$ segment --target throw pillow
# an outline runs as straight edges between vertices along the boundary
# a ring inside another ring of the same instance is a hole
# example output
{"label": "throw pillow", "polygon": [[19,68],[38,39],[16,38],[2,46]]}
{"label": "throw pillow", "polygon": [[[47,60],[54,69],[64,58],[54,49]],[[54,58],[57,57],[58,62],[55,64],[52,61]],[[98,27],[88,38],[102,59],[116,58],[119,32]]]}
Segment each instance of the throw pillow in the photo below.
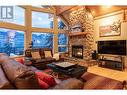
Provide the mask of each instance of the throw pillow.
{"label": "throw pillow", "polygon": [[57,62],[59,59],[59,53],[57,53],[53,55],[53,57]]}
{"label": "throw pillow", "polygon": [[44,51],[45,57],[45,58],[49,58],[50,57],[51,59],[52,56],[51,51]]}
{"label": "throw pillow", "polygon": [[24,64],[24,59],[22,58],[15,58],[16,61],[22,64]]}
{"label": "throw pillow", "polygon": [[46,83],[51,87],[55,86],[56,85],[56,81],[55,80],[52,76],[42,72],[36,72],[37,77]]}
{"label": "throw pillow", "polygon": [[39,84],[42,89],[48,89],[49,87],[49,85],[40,79],[38,77],[38,80]]}
{"label": "throw pillow", "polygon": [[41,57],[39,53],[40,52],[31,52],[32,58],[36,59],[40,59]]}

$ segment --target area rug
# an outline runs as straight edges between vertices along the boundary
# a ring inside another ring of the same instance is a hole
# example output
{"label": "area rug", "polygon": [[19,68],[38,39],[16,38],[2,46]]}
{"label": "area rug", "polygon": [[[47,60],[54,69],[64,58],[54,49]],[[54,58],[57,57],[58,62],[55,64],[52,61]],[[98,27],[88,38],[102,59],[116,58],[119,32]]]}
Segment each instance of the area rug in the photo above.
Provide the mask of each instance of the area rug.
{"label": "area rug", "polygon": [[50,69],[46,69],[42,71],[44,72],[51,75],[55,78],[57,78],[61,80],[65,80],[69,78],[70,78],[70,77],[64,74],[58,73],[59,72],[54,72],[54,71]]}
{"label": "area rug", "polygon": [[97,75],[87,72],[86,73],[82,75],[82,78],[86,80],[86,82],[84,84],[84,89],[86,89],[95,90],[93,89],[101,90],[101,89],[105,90],[108,89],[106,90],[111,89],[120,89],[118,90],[123,89],[123,85],[122,82],[112,79]]}

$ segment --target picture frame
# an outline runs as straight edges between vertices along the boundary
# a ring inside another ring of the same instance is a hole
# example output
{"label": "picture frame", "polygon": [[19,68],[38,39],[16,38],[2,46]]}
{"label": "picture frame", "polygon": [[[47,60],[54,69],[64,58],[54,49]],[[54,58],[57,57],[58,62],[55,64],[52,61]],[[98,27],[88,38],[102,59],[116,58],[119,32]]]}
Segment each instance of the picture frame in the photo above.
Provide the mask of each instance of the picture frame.
{"label": "picture frame", "polygon": [[114,21],[111,25],[99,26],[99,36],[102,37],[115,36],[120,36],[121,34],[121,24],[120,20],[118,21]]}

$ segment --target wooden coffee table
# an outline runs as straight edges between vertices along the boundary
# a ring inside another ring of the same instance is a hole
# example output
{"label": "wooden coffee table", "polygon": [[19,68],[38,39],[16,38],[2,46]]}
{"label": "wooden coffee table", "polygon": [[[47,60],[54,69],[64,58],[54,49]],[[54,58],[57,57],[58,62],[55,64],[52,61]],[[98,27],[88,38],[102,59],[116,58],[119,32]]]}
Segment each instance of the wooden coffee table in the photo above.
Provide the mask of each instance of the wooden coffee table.
{"label": "wooden coffee table", "polygon": [[55,63],[47,64],[47,67],[53,70],[53,72],[55,72],[67,75],[71,77],[77,78],[80,79],[82,75],[86,72],[87,72],[87,67],[82,66],[75,64],[74,64],[67,62],[61,62],[59,63]]}

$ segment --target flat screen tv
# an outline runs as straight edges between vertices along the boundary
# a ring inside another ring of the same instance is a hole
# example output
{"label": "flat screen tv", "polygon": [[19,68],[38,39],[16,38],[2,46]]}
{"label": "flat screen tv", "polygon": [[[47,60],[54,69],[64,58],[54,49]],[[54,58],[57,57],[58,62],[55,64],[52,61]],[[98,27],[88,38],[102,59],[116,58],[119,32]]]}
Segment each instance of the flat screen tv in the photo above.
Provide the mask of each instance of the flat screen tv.
{"label": "flat screen tv", "polygon": [[126,40],[114,40],[110,41],[98,41],[98,53],[101,54],[108,54],[121,55],[126,55]]}

